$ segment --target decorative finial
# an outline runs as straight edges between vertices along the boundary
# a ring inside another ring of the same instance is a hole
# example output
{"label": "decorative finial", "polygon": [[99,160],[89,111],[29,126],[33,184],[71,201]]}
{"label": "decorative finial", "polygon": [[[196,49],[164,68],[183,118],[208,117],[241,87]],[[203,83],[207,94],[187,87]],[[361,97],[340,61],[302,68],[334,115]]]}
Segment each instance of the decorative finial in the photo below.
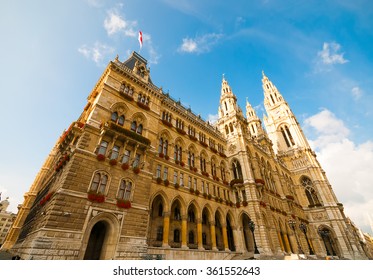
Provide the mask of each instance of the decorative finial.
{"label": "decorative finial", "polygon": [[225,73],[222,74],[222,79],[225,80]]}

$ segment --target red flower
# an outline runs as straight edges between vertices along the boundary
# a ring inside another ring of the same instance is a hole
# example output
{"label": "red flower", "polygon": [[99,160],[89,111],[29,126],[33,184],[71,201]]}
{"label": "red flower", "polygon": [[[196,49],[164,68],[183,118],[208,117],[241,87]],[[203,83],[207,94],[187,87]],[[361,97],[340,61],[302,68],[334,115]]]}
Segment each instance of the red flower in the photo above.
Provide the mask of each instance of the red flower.
{"label": "red flower", "polygon": [[101,154],[97,154],[97,160],[102,161],[106,160],[105,159],[105,155]]}
{"label": "red flower", "polygon": [[139,167],[135,167],[134,166],[133,171],[135,174],[139,174],[140,172],[140,168]]}
{"label": "red flower", "polygon": [[110,159],[109,164],[113,166],[117,164],[117,160],[115,159]]}
{"label": "red flower", "polygon": [[123,163],[121,166],[121,167],[124,171],[128,169],[129,168],[129,164],[127,163]]}

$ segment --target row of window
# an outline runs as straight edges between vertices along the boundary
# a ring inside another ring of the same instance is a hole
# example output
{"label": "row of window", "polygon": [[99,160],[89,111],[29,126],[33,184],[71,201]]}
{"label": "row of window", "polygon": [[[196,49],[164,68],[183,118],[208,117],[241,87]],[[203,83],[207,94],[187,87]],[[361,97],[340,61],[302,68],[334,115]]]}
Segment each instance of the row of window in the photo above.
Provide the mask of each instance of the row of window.
{"label": "row of window", "polygon": [[[108,184],[109,178],[108,174],[107,174],[103,172],[98,172],[94,173],[92,181],[89,188],[89,192],[91,192],[101,194],[106,194],[108,189]],[[120,182],[119,188],[118,189],[116,198],[118,199],[125,200],[131,200],[133,188],[133,182],[127,179],[122,179]]]}
{"label": "row of window", "polygon": [[[121,164],[122,163],[126,163],[131,164],[132,167],[138,167],[140,163],[141,158],[141,154],[137,153],[134,156],[132,164],[130,161],[131,159],[131,155],[132,151],[128,148],[124,149],[120,144],[114,143],[112,148],[108,153],[108,148],[109,142],[104,140],[102,140],[98,148],[97,153],[97,154],[108,155],[109,160],[119,160]],[[123,154],[120,153],[123,152]]]}
{"label": "row of window", "polygon": [[[226,200],[231,200],[231,194],[229,190],[220,187],[210,183],[203,180],[199,180],[192,176],[184,176],[184,173],[174,169],[173,171],[172,184],[178,184],[182,187],[186,187],[186,188],[200,191],[202,193],[210,194],[216,197],[222,198]],[[163,166],[158,163],[156,170],[155,177],[170,181],[171,171],[167,166]],[[240,199],[235,200],[240,202]],[[186,179],[186,185],[184,184]],[[245,197],[246,199],[246,194]]]}

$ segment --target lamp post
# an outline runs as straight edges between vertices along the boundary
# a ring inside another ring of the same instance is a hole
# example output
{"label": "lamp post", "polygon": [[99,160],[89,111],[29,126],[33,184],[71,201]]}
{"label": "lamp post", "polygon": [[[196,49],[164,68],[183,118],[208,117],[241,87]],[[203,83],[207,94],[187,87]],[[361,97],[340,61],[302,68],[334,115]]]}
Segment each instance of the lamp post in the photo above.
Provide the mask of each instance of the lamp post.
{"label": "lamp post", "polygon": [[301,254],[305,254],[304,253],[301,247],[299,242],[298,237],[295,230],[296,226],[296,221],[295,221],[291,219],[288,221],[289,225],[294,232],[294,236],[295,235],[298,248],[298,252]]}
{"label": "lamp post", "polygon": [[260,254],[259,252],[256,244],[254,232],[255,228],[255,224],[251,219],[248,224],[250,230],[251,230],[253,238],[254,244],[254,254]]}
{"label": "lamp post", "polygon": [[302,222],[299,226],[299,227],[304,234],[307,241],[308,246],[309,250],[309,254],[312,255],[314,255],[314,253],[308,239],[307,234],[307,226],[303,223]]}

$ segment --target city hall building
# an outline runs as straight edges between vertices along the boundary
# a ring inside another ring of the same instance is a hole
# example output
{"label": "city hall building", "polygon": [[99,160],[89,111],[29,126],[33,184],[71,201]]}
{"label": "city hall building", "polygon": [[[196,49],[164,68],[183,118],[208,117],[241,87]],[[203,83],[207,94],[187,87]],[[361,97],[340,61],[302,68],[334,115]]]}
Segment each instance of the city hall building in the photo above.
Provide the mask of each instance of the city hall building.
{"label": "city hall building", "polygon": [[291,109],[279,91],[264,73],[262,79],[265,109],[264,126],[248,101],[245,114],[238,105],[236,97],[226,78],[222,79],[218,122],[210,124],[164,92],[152,82],[146,60],[134,51],[124,63],[117,58],[110,62],[89,95],[87,103],[80,116],[58,139],[27,193],[23,204],[2,248],[27,259],[279,259],[300,255],[305,258],[367,259],[358,234],[344,214],[343,204],[339,202],[327,178]]}

